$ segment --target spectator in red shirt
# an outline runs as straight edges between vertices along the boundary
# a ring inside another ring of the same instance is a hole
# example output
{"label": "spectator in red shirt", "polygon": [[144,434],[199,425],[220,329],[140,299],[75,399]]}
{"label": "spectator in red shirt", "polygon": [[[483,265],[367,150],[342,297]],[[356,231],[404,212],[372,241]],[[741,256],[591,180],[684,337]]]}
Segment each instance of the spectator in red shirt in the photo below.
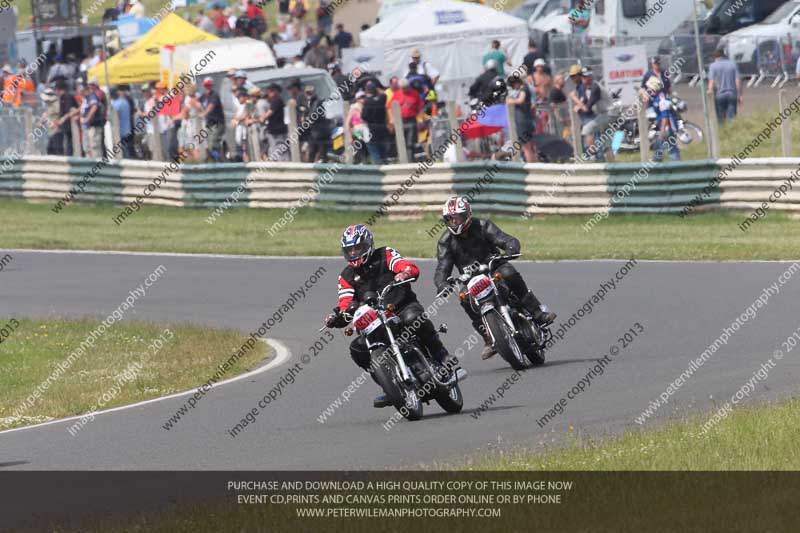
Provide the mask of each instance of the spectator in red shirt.
{"label": "spectator in red shirt", "polygon": [[409,162],[413,161],[414,147],[417,141],[418,136],[417,121],[417,116],[424,107],[424,102],[417,91],[410,87],[407,79],[399,79],[399,90],[394,92],[388,105],[390,108],[394,100],[398,102],[403,125],[406,148]]}
{"label": "spectator in red shirt", "polygon": [[248,0],[248,4],[246,12],[246,16],[251,19],[260,18],[264,18],[263,10],[258,6],[257,6],[253,0]]}

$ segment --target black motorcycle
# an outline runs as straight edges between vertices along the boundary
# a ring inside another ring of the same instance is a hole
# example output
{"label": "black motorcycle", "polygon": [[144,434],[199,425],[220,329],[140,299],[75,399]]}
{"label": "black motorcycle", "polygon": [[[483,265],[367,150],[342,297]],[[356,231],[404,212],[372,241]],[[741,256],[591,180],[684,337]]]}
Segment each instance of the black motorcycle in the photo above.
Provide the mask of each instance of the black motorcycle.
{"label": "black motorcycle", "polygon": [[[364,294],[364,303],[352,302],[346,312],[346,317],[352,317],[352,324],[345,329],[345,335],[351,335],[356,331],[364,337],[371,354],[370,371],[385,392],[390,403],[408,420],[419,420],[423,415],[423,404],[434,400],[448,413],[459,413],[463,407],[463,397],[458,383],[466,374],[463,370],[442,367],[416,337],[407,330],[402,330],[399,317],[393,314],[394,305],[385,303],[386,296],[391,289],[413,281],[409,280],[388,284],[379,294],[372,292]],[[438,330],[444,334],[447,329],[443,323]]]}
{"label": "black motorcycle", "polygon": [[[703,129],[695,123],[682,118],[687,109],[686,101],[674,94],[669,97],[670,108],[675,117],[676,130],[674,134],[680,144],[687,146],[695,141],[703,141]],[[612,149],[615,153],[629,151],[639,151],[641,143],[639,129],[638,117],[632,117],[627,119],[615,133],[612,143]],[[648,122],[647,140],[651,150],[655,150],[658,138],[657,123],[657,114],[651,106],[647,106],[646,111]],[[621,90],[612,93],[613,102],[608,115],[613,121],[624,114],[622,102],[620,98]]]}
{"label": "black motorcycle", "polygon": [[490,337],[494,348],[510,365],[515,370],[522,370],[530,366],[538,366],[544,364],[546,347],[552,336],[548,326],[537,324],[530,313],[504,283],[501,272],[494,272],[494,268],[498,262],[519,258],[521,254],[491,256],[487,264],[478,264],[464,268],[462,275],[448,277],[448,285],[440,295],[456,287],[462,301],[469,301],[473,310],[481,315],[484,326]]}

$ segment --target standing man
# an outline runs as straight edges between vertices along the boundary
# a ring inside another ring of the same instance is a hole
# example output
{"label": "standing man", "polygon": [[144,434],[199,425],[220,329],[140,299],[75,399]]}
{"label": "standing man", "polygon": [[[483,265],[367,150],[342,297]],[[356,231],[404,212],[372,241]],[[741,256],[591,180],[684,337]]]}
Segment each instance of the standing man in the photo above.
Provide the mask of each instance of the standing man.
{"label": "standing man", "polygon": [[392,100],[387,104],[390,109],[393,101],[397,101],[399,105],[408,159],[409,163],[414,161],[414,148],[418,138],[417,116],[424,106],[424,103],[417,91],[410,87],[408,80],[404,78],[399,81],[399,90],[393,93]]}
{"label": "standing man", "polygon": [[[433,86],[435,86],[439,79],[440,75],[439,71],[427,62],[422,60],[422,56],[420,51],[417,47],[411,50],[411,63],[416,64],[416,69],[417,73],[424,75],[430,78]],[[410,71],[407,71],[403,76],[407,78]]]}
{"label": "standing man", "polygon": [[651,102],[651,95],[647,90],[648,81],[653,77],[657,77],[661,80],[663,92],[668,95],[671,88],[671,82],[667,73],[661,68],[660,58],[659,56],[655,56],[650,59],[650,69],[644,74],[639,91],[645,102]]}
{"label": "standing man", "polygon": [[342,23],[337,23],[335,27],[336,29],[336,33],[333,38],[333,42],[336,48],[337,57],[341,57],[342,50],[351,47],[353,43],[353,38],[352,34],[344,30],[344,27]]}
{"label": "standing man", "polygon": [[[523,60],[523,64],[526,68],[527,75],[530,76],[533,74],[535,68],[534,64],[537,59],[541,59],[544,60],[544,57],[538,50],[537,44],[535,40],[531,39],[529,42],[529,49],[528,53],[524,56]],[[549,75],[551,73],[549,67],[545,66],[546,70]]]}
{"label": "standing man", "polygon": [[58,98],[59,107],[58,117],[54,125],[56,132],[52,139],[55,155],[62,155],[73,156],[72,120],[78,113],[79,106],[74,96],[67,89],[67,83],[64,79],[55,82],[55,92]]}
{"label": "standing man", "polygon": [[491,50],[484,55],[482,59],[483,66],[485,66],[489,60],[494,60],[497,65],[497,75],[504,77],[504,65],[512,65],[511,61],[506,50],[501,48],[501,44],[499,40],[493,40],[491,43]]}
{"label": "standing man", "polygon": [[275,83],[271,83],[267,88],[267,99],[269,103],[269,109],[264,117],[267,121],[266,130],[266,135],[269,146],[269,160],[276,161],[289,161],[289,156],[288,151],[277,148],[287,142],[288,128],[284,121],[284,103],[281,97],[281,87]]}
{"label": "standing man", "polygon": [[370,81],[365,84],[366,94],[366,98],[361,116],[368,128],[371,135],[367,145],[367,150],[373,164],[383,164],[387,156],[387,145],[389,141],[389,135],[386,123],[386,115],[385,111],[386,101],[386,96],[378,91],[374,82]]}
{"label": "standing man", "polygon": [[93,159],[101,159],[105,157],[103,149],[103,130],[105,122],[105,113],[102,102],[97,95],[98,85],[98,80],[92,77],[83,89],[83,100],[81,108],[81,123],[84,130],[83,147],[86,156]]}
{"label": "standing man", "polygon": [[599,128],[598,116],[594,108],[597,103],[602,99],[602,93],[600,87],[593,82],[593,72],[588,68],[584,67],[581,72],[581,81],[577,86],[575,90],[571,93],[570,98],[579,117],[582,125],[581,134],[584,139],[584,143],[586,156],[590,159],[596,159],[603,160],[602,150],[595,146],[595,135]]}
{"label": "standing man", "polygon": [[723,50],[717,48],[712,55],[714,61],[709,68],[709,77],[708,94],[714,95],[716,112],[720,122],[735,118],[738,110],[737,104],[742,105],[742,90],[740,74],[735,63],[726,57]]}
{"label": "standing man", "polygon": [[222,146],[222,141],[225,130],[225,119],[221,101],[219,95],[214,89],[214,83],[212,78],[206,77],[202,83],[204,90],[204,94],[201,100],[203,107],[203,111],[200,115],[205,121],[205,126],[208,131],[208,157],[210,161],[219,162],[223,161]]}
{"label": "standing man", "polygon": [[[331,148],[331,123],[325,115],[324,106],[322,101],[317,94],[313,85],[307,85],[304,89],[304,98],[307,105],[303,114],[302,119],[299,124],[304,125],[308,128],[308,140],[309,144],[308,155],[309,162],[314,163],[318,161],[328,162],[328,152]],[[316,119],[312,118],[316,114]]]}
{"label": "standing man", "polygon": [[111,105],[117,114],[119,127],[120,145],[123,160],[131,157],[132,135],[131,113],[130,106],[127,100],[120,92],[119,88],[112,88],[110,92],[111,101]]}
{"label": "standing man", "polygon": [[546,61],[540,58],[535,60],[534,65],[534,70],[530,78],[533,83],[537,102],[542,103],[548,101],[552,86],[552,76],[546,72]]}

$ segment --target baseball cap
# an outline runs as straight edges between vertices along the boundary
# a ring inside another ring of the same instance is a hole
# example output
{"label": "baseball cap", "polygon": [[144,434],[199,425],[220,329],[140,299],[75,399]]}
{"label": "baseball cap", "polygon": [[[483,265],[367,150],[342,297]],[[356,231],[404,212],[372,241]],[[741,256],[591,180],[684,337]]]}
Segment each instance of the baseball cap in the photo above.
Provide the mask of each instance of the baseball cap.
{"label": "baseball cap", "polygon": [[357,91],[355,95],[355,99],[364,98],[366,95],[364,91],[360,90],[358,91]]}
{"label": "baseball cap", "polygon": [[247,76],[246,72],[242,70],[239,70],[235,72],[234,77],[237,78],[242,78],[246,79],[248,77]]}
{"label": "baseball cap", "polygon": [[142,84],[140,88],[143,91],[149,91],[151,90],[149,82],[144,84]]}
{"label": "baseball cap", "polygon": [[569,72],[569,76],[580,75],[582,72],[581,66],[577,64],[575,64],[570,67]]}
{"label": "baseball cap", "polygon": [[249,96],[261,96],[261,89],[257,87],[252,87],[248,92]]}
{"label": "baseball cap", "polygon": [[593,72],[590,68],[586,67],[585,67],[581,70],[581,74],[588,77],[591,76],[593,76]]}
{"label": "baseball cap", "polygon": [[156,83],[155,88],[158,89],[162,89],[162,90],[167,88],[167,84],[163,81],[160,81]]}
{"label": "baseball cap", "polygon": [[540,58],[539,58],[534,61],[534,67],[542,66],[546,66],[546,62],[544,59]]}
{"label": "baseball cap", "polygon": [[99,87],[99,79],[96,77],[92,77],[88,79],[87,83],[90,85],[98,85]]}
{"label": "baseball cap", "polygon": [[416,59],[420,58],[421,57],[421,53],[419,49],[417,48],[415,48],[411,50],[410,57]]}
{"label": "baseball cap", "polygon": [[213,86],[214,84],[214,82],[212,78],[211,77],[207,77],[202,81],[202,85],[205,86]]}

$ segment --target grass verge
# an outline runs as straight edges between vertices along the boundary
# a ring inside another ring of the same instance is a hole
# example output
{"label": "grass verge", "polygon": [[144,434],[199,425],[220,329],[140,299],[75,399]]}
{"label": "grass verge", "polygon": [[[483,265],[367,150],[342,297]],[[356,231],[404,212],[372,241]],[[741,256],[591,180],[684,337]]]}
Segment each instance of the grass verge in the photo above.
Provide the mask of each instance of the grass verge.
{"label": "grass verge", "polygon": [[[768,122],[773,122],[777,116],[779,111],[776,88],[774,111],[759,111],[738,116],[734,119],[719,126],[720,154],[721,158],[732,158],[738,154],[767,127]],[[775,129],[769,137],[750,153],[749,158],[782,157],[780,129]],[[695,142],[687,146],[680,146],[682,159],[687,161],[708,159],[707,145],[705,139],[700,142]],[[792,113],[789,118],[793,146],[797,146],[800,141],[800,116],[796,113]],[[617,162],[640,162],[640,156],[638,152],[625,152],[617,156]],[[700,127],[705,131],[705,124],[699,123]]]}
{"label": "grass verge", "polygon": [[[205,219],[213,210],[147,206],[121,226],[115,226],[111,220],[119,209],[109,204],[72,204],[58,214],[51,212],[49,204],[30,203],[23,200],[1,199],[0,204],[0,224],[4,229],[4,246],[9,248],[122,250],[133,251],[242,254],[292,256],[308,255],[339,256],[340,233],[347,225],[366,220],[371,213],[324,211],[320,209],[301,209],[294,221],[272,236],[266,231],[286,213],[279,209],[230,209],[211,226]],[[590,216],[558,216],[530,219],[518,217],[492,217],[503,230],[521,239],[526,259],[552,260],[571,259],[606,259],[718,260],[787,259],[796,258],[800,243],[798,223],[783,213],[771,212],[743,233],[737,226],[745,215],[733,212],[702,213],[685,219],[670,215],[616,215],[603,220],[588,233],[582,228]],[[436,238],[426,234],[439,220],[430,213],[421,219],[405,220],[380,219],[372,228],[378,246],[391,244],[407,257],[435,257]]]}
{"label": "grass verge", "polygon": [[[0,430],[12,428],[129,404],[190,389],[208,381],[217,371],[217,367],[238,351],[248,336],[234,329],[211,329],[203,326],[125,322],[114,324],[97,337],[93,348],[86,344],[84,352],[75,352],[101,321],[94,319],[33,319],[12,319],[18,324],[0,344]],[[253,368],[267,358],[270,349],[259,341],[237,361],[222,379],[228,378]],[[49,384],[31,406],[20,409],[29,396],[49,378]],[[12,320],[0,320],[3,325]]]}
{"label": "grass verge", "polygon": [[543,471],[755,471],[800,470],[800,450],[796,444],[800,438],[800,399],[794,398],[784,402],[751,405],[737,408],[706,432],[702,428],[716,411],[670,422],[665,425],[652,429],[630,431],[620,436],[598,439],[573,435],[566,447],[505,452],[470,460],[455,468],[471,470],[518,471],[538,470]]}

